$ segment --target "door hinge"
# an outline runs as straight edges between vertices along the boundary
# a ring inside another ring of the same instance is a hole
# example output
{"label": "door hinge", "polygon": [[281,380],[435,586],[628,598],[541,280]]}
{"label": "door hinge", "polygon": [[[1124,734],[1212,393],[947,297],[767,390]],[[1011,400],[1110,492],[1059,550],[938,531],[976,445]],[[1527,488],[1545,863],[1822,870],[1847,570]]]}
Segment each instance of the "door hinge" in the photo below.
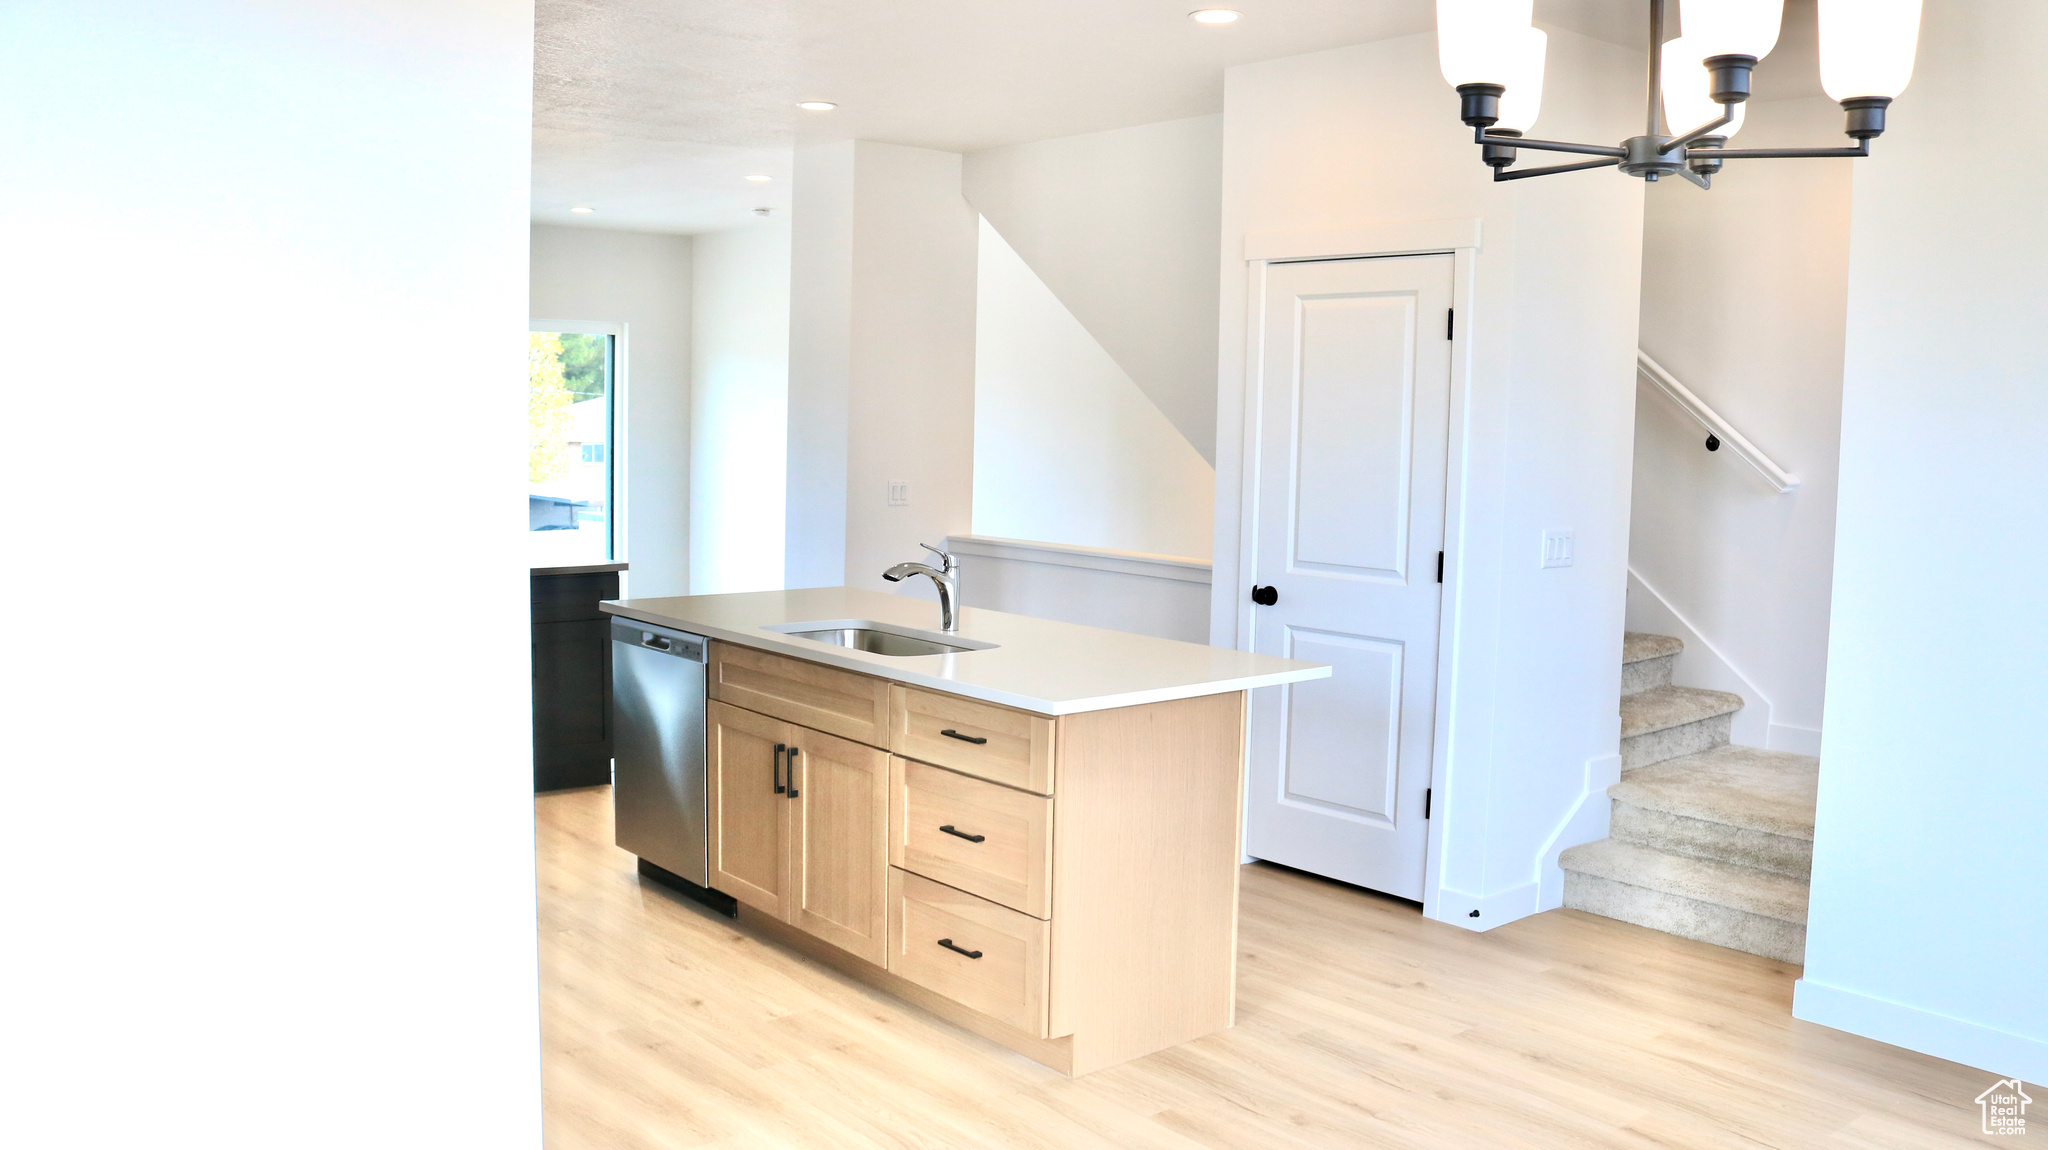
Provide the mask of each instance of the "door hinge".
{"label": "door hinge", "polygon": [[1436,583],[1443,584],[1444,578],[1445,552],[1440,550],[1438,554],[1437,564]]}
{"label": "door hinge", "polygon": [[1455,308],[1447,310],[1446,340],[1454,340],[1455,320]]}
{"label": "door hinge", "polygon": [[1428,821],[1431,817],[1432,803],[1432,792],[1431,788],[1425,788],[1425,804],[1424,817]]}

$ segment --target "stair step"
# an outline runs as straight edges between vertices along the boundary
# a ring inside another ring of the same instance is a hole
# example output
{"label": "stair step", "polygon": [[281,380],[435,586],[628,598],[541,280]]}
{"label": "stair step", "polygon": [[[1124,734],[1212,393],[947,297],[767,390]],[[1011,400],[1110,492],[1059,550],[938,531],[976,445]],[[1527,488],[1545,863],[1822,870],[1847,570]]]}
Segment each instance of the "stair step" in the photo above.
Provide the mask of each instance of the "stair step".
{"label": "stair step", "polygon": [[1800,881],[1810,879],[1812,862],[1812,840],[1777,835],[1635,807],[1616,801],[1610,814],[1610,836],[1617,840],[1688,857],[1760,869]]}
{"label": "stair step", "polygon": [[1622,737],[1627,738],[1655,732],[1738,711],[1744,706],[1743,698],[1732,693],[1677,686],[1665,686],[1630,697],[1621,703]]}
{"label": "stair step", "polygon": [[1733,714],[1744,706],[1741,697],[1730,693],[1665,684],[1620,699],[1622,768],[1626,773],[1657,763],[1710,750],[1728,742]]}
{"label": "stair step", "polygon": [[1623,664],[1620,694],[1624,697],[1632,696],[1658,687],[1671,685],[1675,670],[1675,656],[1666,656]]}
{"label": "stair step", "polygon": [[1753,868],[1674,854],[1610,839],[1576,846],[1561,853],[1559,861],[1565,872],[1565,906],[1677,935],[1793,963],[1803,962],[1808,885],[1801,880]]}
{"label": "stair step", "polygon": [[1609,834],[1615,839],[1671,853],[1762,869],[1803,881],[1810,877],[1818,760],[1811,757],[1738,746],[1723,746],[1704,753],[1681,757],[1632,772],[1607,790],[1613,802]]}
{"label": "stair step", "polygon": [[1637,770],[1608,790],[1612,798],[1644,809],[1812,842],[1813,837],[1819,760],[1809,756],[1730,745]]}
{"label": "stair step", "polygon": [[1682,652],[1684,645],[1682,641],[1674,637],[1658,635],[1649,633],[1629,632],[1624,634],[1623,664],[1676,655]]}
{"label": "stair step", "polygon": [[1671,684],[1677,656],[1683,649],[1683,643],[1672,637],[1630,632],[1624,634],[1621,692],[1623,696],[1635,695],[1650,689]]}

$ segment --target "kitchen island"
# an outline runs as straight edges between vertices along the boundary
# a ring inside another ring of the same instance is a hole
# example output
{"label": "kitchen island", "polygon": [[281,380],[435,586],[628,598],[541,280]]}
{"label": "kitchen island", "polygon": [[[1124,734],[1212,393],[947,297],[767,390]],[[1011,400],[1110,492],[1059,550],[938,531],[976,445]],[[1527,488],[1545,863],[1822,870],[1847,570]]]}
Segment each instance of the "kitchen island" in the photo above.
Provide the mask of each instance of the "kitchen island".
{"label": "kitchen island", "polygon": [[708,887],[738,901],[741,924],[1063,1072],[1082,1075],[1230,1026],[1232,1015],[1246,689],[1328,676],[1327,666],[988,611],[963,608],[957,632],[941,632],[932,602],[848,587],[606,602],[617,640],[637,623],[708,639],[703,729]]}

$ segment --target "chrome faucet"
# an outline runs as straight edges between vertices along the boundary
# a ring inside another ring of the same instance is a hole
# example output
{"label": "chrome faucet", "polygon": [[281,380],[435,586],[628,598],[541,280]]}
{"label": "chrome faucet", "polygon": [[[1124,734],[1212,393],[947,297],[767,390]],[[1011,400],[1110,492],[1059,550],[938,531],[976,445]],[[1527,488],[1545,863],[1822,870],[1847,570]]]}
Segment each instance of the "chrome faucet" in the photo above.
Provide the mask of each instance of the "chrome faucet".
{"label": "chrome faucet", "polygon": [[941,617],[941,632],[953,633],[958,631],[958,560],[951,554],[938,548],[920,543],[920,547],[932,552],[940,560],[941,567],[937,569],[922,563],[908,562],[897,564],[881,574],[883,579],[896,583],[906,577],[923,575],[930,578],[938,589]]}

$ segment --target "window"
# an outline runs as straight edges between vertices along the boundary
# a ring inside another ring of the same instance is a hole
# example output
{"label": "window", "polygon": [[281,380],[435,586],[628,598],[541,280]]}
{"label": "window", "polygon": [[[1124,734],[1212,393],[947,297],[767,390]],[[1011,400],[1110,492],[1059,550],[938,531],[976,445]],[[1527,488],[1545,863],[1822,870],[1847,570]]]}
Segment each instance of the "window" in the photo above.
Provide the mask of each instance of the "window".
{"label": "window", "polygon": [[614,457],[617,333],[595,330],[534,330],[529,333],[529,445],[528,460],[530,565],[536,567],[593,564],[613,561],[616,549]]}

